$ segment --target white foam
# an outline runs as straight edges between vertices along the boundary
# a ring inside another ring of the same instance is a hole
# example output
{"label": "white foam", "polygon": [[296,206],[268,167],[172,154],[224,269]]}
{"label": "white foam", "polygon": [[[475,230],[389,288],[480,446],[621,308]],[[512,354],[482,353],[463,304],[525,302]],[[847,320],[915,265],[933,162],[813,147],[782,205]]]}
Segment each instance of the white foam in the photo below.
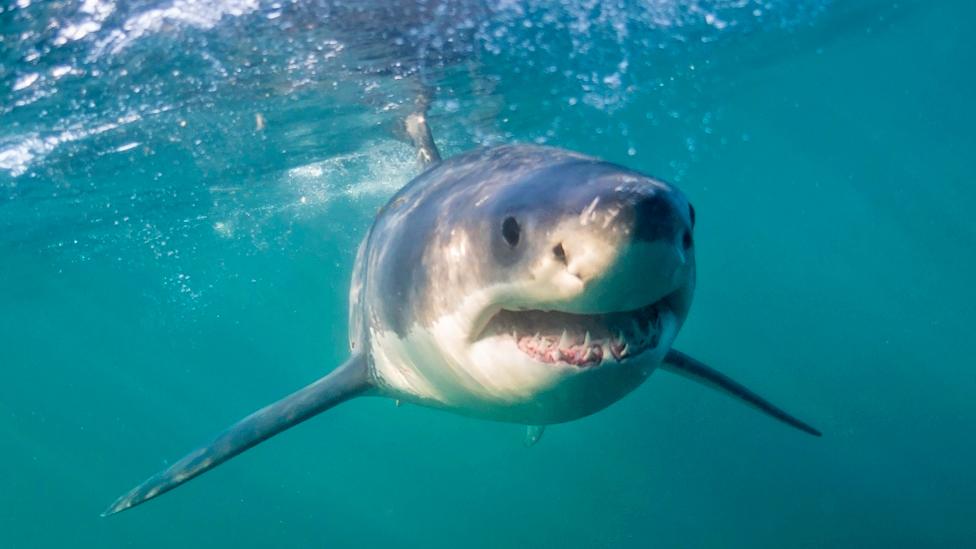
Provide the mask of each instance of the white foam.
{"label": "white foam", "polygon": [[97,43],[96,53],[104,53],[117,54],[143,37],[157,33],[173,25],[185,25],[204,30],[213,28],[225,17],[238,17],[252,13],[260,8],[258,0],[223,0],[211,1],[189,0],[175,0],[166,7],[150,9],[129,17],[122,25],[120,29],[115,29]]}
{"label": "white foam", "polygon": [[11,176],[16,177],[24,174],[34,162],[46,156],[63,144],[76,141],[113,130],[123,125],[138,121],[141,117],[137,114],[131,113],[118,118],[113,122],[104,123],[89,127],[82,123],[78,123],[60,132],[45,136],[36,133],[32,133],[16,137],[13,143],[5,146],[0,143],[0,170],[7,170]]}
{"label": "white foam", "polygon": [[391,140],[380,140],[364,144],[358,152],[337,156],[321,161],[289,169],[282,183],[297,195],[299,205],[321,205],[339,196],[361,197],[390,195],[403,186],[417,171],[416,157],[412,148],[402,142]]}
{"label": "white foam", "polygon": [[30,87],[39,79],[40,75],[39,73],[29,73],[18,78],[14,83],[12,87],[12,91],[18,91],[23,90]]}

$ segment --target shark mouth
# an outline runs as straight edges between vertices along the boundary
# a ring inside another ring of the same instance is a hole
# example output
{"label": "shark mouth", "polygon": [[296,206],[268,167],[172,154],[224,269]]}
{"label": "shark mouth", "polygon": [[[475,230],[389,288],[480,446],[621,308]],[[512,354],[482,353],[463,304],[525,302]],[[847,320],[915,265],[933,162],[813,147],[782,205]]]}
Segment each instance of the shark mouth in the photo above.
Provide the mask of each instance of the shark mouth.
{"label": "shark mouth", "polygon": [[557,311],[527,310],[517,311],[502,309],[488,323],[485,333],[512,337],[520,351],[539,362],[554,364],[568,364],[583,368],[597,366],[612,359],[619,363],[659,347],[662,333],[662,304],[658,302],[632,311],[595,314],[580,314]]}

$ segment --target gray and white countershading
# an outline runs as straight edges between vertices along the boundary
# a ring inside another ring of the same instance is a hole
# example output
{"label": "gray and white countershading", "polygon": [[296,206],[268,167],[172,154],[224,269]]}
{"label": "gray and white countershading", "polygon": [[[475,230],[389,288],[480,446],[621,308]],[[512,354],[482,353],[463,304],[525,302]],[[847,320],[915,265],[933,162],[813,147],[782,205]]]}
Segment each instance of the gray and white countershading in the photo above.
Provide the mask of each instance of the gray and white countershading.
{"label": "gray and white countershading", "polygon": [[689,311],[695,286],[694,209],[682,192],[670,184],[585,155],[551,147],[510,145],[476,150],[432,165],[395,195],[378,214],[357,255],[350,290],[349,329],[350,359],[322,379],[236,423],[215,439],[119,498],[104,514],[126,510],[175,487],[276,434],[338,404],[358,396],[380,396],[480,418],[528,425],[526,445],[537,443],[545,426],[574,420],[602,410],[638,387],[659,367],[721,390],[796,428],[819,437],[819,432],[722,374],[671,347]]}

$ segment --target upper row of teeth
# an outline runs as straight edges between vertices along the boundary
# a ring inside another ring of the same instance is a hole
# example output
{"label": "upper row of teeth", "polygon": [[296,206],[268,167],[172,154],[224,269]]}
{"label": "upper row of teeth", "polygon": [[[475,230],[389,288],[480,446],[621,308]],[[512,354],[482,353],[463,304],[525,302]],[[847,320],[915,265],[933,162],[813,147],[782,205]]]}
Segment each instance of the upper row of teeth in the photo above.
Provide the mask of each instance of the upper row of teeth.
{"label": "upper row of teeth", "polygon": [[[645,331],[641,329],[637,322],[632,320],[632,326],[637,337],[637,342],[640,343],[650,340],[654,332],[651,330]],[[576,341],[569,337],[567,330],[563,330],[558,343],[558,348],[565,348],[577,345]],[[611,342],[615,340],[624,344],[624,350],[628,347],[629,343],[622,330],[619,329],[615,331],[615,335],[611,338]],[[584,348],[590,346],[593,340],[588,329],[581,344]],[[535,332],[532,339],[542,339],[540,332]],[[519,339],[517,331],[513,330],[512,335],[515,340]]]}

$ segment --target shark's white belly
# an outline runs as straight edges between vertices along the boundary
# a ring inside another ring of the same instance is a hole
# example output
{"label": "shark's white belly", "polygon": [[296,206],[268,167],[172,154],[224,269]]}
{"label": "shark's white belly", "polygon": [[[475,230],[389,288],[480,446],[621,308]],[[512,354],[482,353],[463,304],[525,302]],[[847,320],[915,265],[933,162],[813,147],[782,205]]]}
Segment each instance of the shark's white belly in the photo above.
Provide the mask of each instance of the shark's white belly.
{"label": "shark's white belly", "polygon": [[676,322],[667,322],[659,347],[628,360],[618,361],[609,358],[598,366],[583,368],[569,364],[538,362],[521,351],[513,340],[501,339],[469,343],[453,334],[449,323],[427,329],[416,328],[402,338],[393,332],[374,332],[370,334],[371,363],[374,375],[385,391],[404,400],[442,407],[463,414],[489,419],[529,424],[545,424],[565,422],[591,414],[618,400],[641,384],[663,361],[677,330]]}

